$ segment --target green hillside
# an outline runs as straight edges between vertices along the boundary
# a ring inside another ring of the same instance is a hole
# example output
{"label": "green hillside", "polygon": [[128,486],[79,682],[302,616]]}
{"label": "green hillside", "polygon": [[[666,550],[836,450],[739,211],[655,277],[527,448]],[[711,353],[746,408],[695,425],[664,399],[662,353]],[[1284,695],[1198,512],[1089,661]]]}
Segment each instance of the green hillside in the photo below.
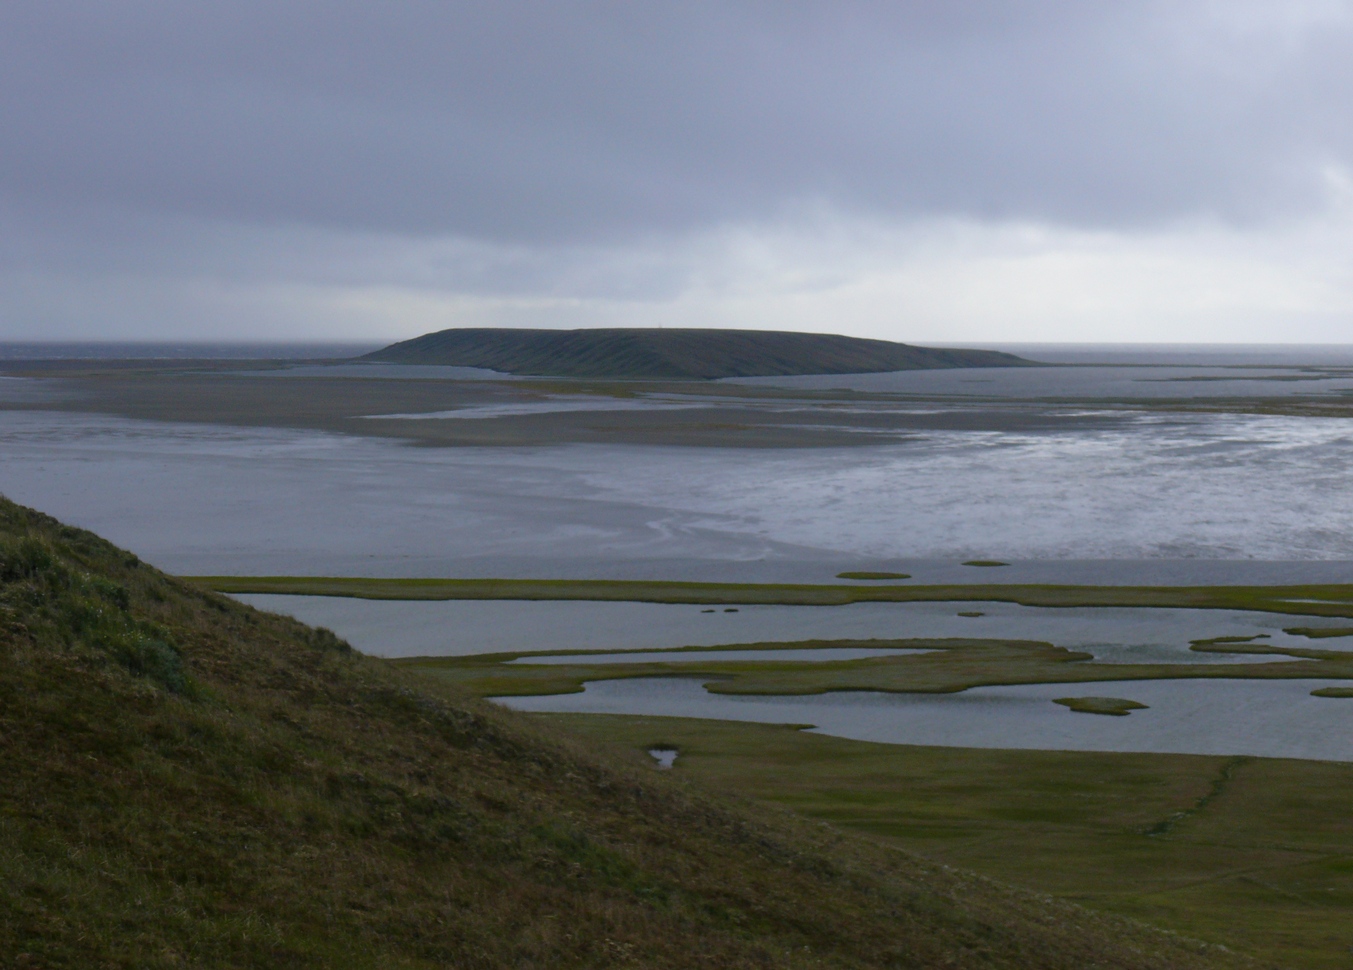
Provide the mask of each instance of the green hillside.
{"label": "green hillside", "polygon": [[926,348],[891,342],[826,334],[708,329],[614,329],[548,330],[468,328],[445,330],[398,343],[364,356],[364,360],[395,363],[479,367],[517,375],[583,378],[686,379],[884,372],[919,369],[1019,366],[1028,362],[1013,355],[993,351]]}
{"label": "green hillside", "polygon": [[615,749],[571,743],[529,719],[451,694],[451,689],[356,653],[336,637],[172,579],[94,536],[0,499],[0,967],[255,967],[456,968],[633,967],[802,968],[896,967],[1023,968],[1178,968],[1245,965],[1224,951],[968,876],[816,823],[700,793]]}

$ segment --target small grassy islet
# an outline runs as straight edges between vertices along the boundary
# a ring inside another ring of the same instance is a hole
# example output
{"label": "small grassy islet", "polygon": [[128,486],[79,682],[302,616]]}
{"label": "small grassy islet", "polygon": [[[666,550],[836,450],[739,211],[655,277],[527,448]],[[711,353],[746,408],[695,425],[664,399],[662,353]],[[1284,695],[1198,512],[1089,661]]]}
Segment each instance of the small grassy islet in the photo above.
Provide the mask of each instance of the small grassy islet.
{"label": "small grassy islet", "polygon": [[911,578],[910,574],[881,571],[847,571],[836,574],[836,578],[840,579],[874,581],[901,580]]}
{"label": "small grassy islet", "polygon": [[1147,705],[1135,701],[1119,698],[1095,696],[1067,697],[1054,699],[1054,703],[1064,706],[1074,712],[1112,716],[1128,716],[1132,710],[1147,709]]}
{"label": "small grassy islet", "polygon": [[1298,635],[1313,639],[1334,638],[1353,636],[1353,628],[1290,627],[1284,628],[1284,632],[1291,635]]}

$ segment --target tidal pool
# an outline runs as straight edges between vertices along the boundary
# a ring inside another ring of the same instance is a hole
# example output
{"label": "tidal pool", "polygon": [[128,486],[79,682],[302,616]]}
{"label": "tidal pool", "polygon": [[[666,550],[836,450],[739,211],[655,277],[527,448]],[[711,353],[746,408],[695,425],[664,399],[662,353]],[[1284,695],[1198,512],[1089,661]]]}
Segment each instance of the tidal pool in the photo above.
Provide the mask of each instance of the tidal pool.
{"label": "tidal pool", "polygon": [[[234,598],[264,610],[291,615],[309,624],[329,627],[364,652],[382,657],[449,656],[516,651],[645,650],[767,642],[856,639],[967,638],[1039,640],[1093,653],[1098,661],[1109,663],[1207,663],[1287,661],[1290,657],[1193,652],[1189,641],[1221,636],[1267,636],[1254,643],[1336,650],[1353,648],[1353,637],[1315,640],[1282,633],[1283,626],[1348,626],[1350,621],[1243,611],[1139,608],[1047,608],[988,602],[862,603],[831,607],[744,605],[735,614],[694,605],[577,601],[402,601],[242,593]],[[958,616],[959,612],[983,612],[979,617]]]}
{"label": "tidal pool", "polygon": [[[844,738],[885,743],[964,747],[1237,755],[1353,761],[1353,699],[1311,697],[1310,691],[1342,683],[1328,680],[1269,681],[1240,679],[1131,681],[1087,684],[1050,684],[974,688],[955,694],[890,694],[875,692],[839,692],[807,696],[741,696],[708,693],[697,678],[636,678],[588,683],[580,694],[495,698],[500,704],[520,711],[690,717],[765,723],[812,725],[814,731]],[[1084,695],[1115,696],[1149,705],[1122,718],[1074,712],[1052,702],[1055,698]]]}

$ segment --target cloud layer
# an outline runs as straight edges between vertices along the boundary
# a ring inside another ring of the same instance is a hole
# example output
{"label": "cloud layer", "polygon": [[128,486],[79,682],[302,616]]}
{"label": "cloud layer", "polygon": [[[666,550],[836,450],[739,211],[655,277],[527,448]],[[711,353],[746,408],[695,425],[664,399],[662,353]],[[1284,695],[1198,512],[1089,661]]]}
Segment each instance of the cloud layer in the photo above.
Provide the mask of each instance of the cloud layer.
{"label": "cloud layer", "polygon": [[135,0],[50,4],[12,0],[0,12],[0,338],[402,336],[441,326],[639,324],[789,326],[915,339],[1341,339],[1353,308],[1353,281],[1343,268],[1353,235],[1353,6],[1343,3],[774,3],[228,4]]}

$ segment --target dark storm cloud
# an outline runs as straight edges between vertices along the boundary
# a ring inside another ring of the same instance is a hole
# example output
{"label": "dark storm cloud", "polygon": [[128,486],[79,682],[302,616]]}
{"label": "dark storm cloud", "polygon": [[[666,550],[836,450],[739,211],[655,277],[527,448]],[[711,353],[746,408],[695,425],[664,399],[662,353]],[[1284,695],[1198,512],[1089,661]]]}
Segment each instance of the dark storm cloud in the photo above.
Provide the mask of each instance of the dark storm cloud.
{"label": "dark storm cloud", "polygon": [[46,2],[10,0],[0,7],[0,189],[6,205],[31,225],[78,223],[92,213],[121,212],[234,226],[291,224],[331,231],[455,236],[525,245],[614,240],[779,216],[807,204],[889,220],[952,215],[1119,227],[1197,215],[1252,221],[1313,206],[1324,191],[1319,172],[1353,158],[1353,46],[1345,6],[1156,3],[498,3]]}

